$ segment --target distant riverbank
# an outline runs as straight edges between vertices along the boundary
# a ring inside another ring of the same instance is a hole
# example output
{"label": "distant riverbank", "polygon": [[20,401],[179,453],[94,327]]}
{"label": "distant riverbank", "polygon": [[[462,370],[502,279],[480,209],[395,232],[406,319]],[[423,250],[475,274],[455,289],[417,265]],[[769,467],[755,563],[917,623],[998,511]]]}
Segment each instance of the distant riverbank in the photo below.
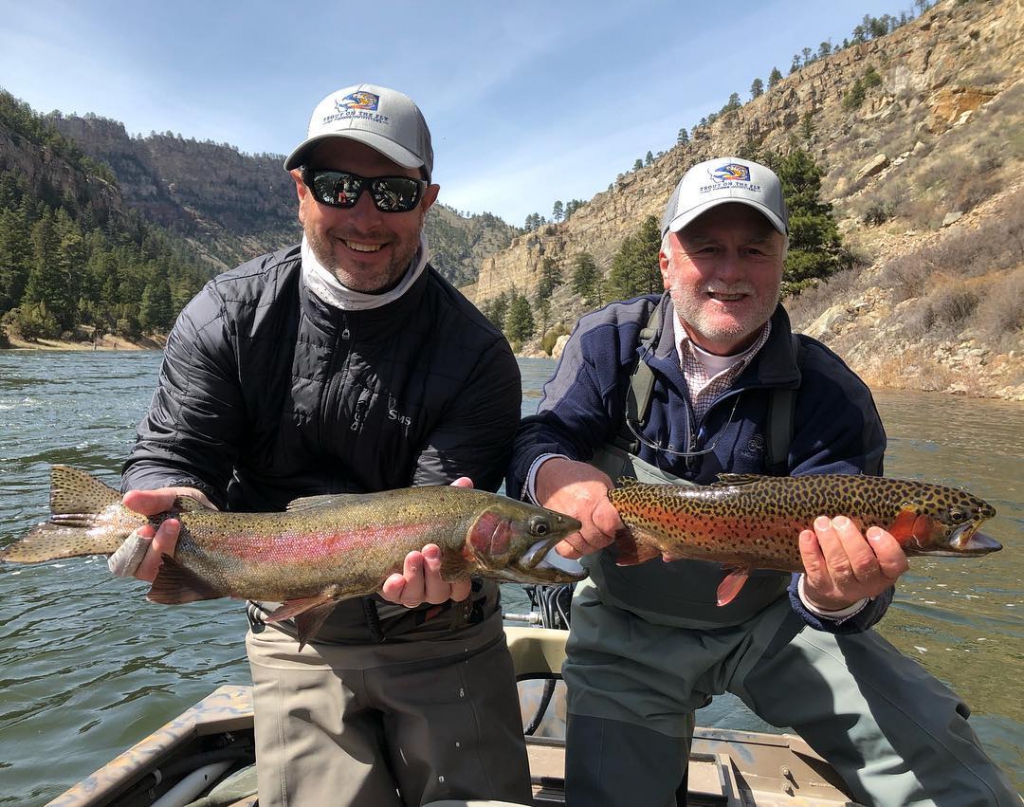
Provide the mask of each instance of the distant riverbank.
{"label": "distant riverbank", "polygon": [[[1015,373],[1008,373],[1005,361],[985,365],[969,350],[964,350],[964,372],[954,376],[953,381],[959,383],[937,383],[936,378],[940,377],[947,380],[948,369],[935,367],[933,362],[922,361],[912,369],[901,363],[902,372],[891,372],[897,361],[868,362],[852,348],[848,362],[872,389],[909,390],[936,392],[969,398],[985,398],[1019,402],[1024,401],[1024,385],[1001,385],[1008,375],[1019,375],[1019,357],[1012,351],[1008,360],[1018,368]],[[31,342],[9,336],[8,345],[0,350],[84,351],[125,351],[162,350],[166,342],[166,335],[161,334],[130,339],[117,335],[107,335],[93,341],[82,341],[42,339]],[[564,336],[555,344],[552,357],[543,352],[535,340],[525,344],[515,353],[519,359],[558,359],[568,336]],[[857,366],[858,359],[863,366]]]}
{"label": "distant riverbank", "polygon": [[82,351],[143,350],[157,350],[162,349],[166,341],[166,336],[139,337],[133,340],[117,335],[106,335],[91,341],[80,341],[41,339],[33,341],[28,341],[9,336],[7,345],[0,348],[6,350]]}

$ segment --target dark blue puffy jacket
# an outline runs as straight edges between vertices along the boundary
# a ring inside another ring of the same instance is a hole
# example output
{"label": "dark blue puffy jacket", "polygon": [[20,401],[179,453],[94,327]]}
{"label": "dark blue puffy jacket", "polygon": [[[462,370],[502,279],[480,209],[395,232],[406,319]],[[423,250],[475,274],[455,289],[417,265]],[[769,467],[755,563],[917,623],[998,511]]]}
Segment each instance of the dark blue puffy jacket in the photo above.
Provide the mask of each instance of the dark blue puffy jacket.
{"label": "dark blue puffy jacket", "polygon": [[[674,342],[671,301],[661,298],[661,330],[653,354],[643,355],[655,376],[650,412],[643,434],[649,442],[683,451],[714,450],[700,457],[682,458],[641,445],[637,456],[669,473],[702,485],[714,482],[719,472],[764,474],[768,402],[772,388],[797,388],[793,433],[785,466],[787,474],[881,474],[886,437],[869,389],[834,353],[818,341],[802,335],[798,367],[788,316],[781,305],[774,311],[770,338],[731,388],[714,402],[700,424],[695,422]],[[621,428],[629,379],[636,362],[641,331],[660,298],[651,296],[612,304],[579,320],[535,415],[525,419],[518,432],[506,486],[510,496],[519,497],[532,462],[543,453],[555,453],[588,462],[599,447],[614,440]],[[602,563],[613,600],[646,613],[664,613],[670,623],[675,616],[692,615],[697,622],[707,616],[719,624],[732,624],[749,611],[749,598],[782,596],[777,573],[756,572],[733,604],[718,610],[714,603],[698,602],[723,579],[724,571],[714,564],[704,564],[701,592],[688,583],[695,561],[623,567]],[[792,603],[808,623],[825,630],[843,632],[863,630],[879,619],[891,600],[892,590],[876,599],[858,615],[838,625],[810,614],[795,596],[795,575],[790,586]]]}

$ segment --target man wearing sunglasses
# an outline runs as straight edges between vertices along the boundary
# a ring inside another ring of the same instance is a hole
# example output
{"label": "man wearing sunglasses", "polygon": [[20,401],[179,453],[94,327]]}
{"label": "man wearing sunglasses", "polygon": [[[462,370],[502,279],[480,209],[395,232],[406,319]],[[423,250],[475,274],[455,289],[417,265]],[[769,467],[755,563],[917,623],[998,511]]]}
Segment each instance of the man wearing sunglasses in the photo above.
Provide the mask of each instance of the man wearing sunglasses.
{"label": "man wearing sunglasses", "polygon": [[[315,108],[306,137],[284,162],[295,184],[303,243],[256,259],[211,281],[183,311],[168,340],[158,388],[123,472],[126,505],[146,515],[168,510],[177,494],[192,495],[221,509],[279,511],[296,498],[320,494],[372,492],[423,484],[473,484],[494,491],[500,483],[520,414],[521,390],[518,366],[504,337],[429,265],[423,220],[437,196],[430,134],[419,108],[404,93],[364,83],[332,93]],[[430,545],[406,556],[403,572],[389,577],[378,596],[339,603],[310,642],[301,648],[292,623],[263,624],[274,603],[250,603],[247,648],[253,679],[260,805],[396,807],[449,798],[530,801],[530,782],[512,664],[504,639],[497,586],[489,581],[443,583],[438,548]],[[173,554],[179,524],[170,519],[155,533],[143,530],[110,559],[114,571],[152,580],[164,553]]]}
{"label": "man wearing sunglasses", "polygon": [[566,558],[582,558],[591,578],[576,586],[564,674],[568,690],[566,793],[570,807],[667,807],[683,797],[694,710],[711,696],[730,691],[775,727],[792,727],[836,768],[859,803],[875,805],[1019,805],[1006,777],[987,759],[966,719],[969,711],[956,695],[868,629],[884,614],[907,560],[894,537],[874,527],[864,536],[847,517],[820,518],[798,537],[805,574],[753,572],[726,606],[716,603],[728,570],[717,564],[686,560],[619,567],[607,547],[623,524],[605,494],[621,475],[656,483],[711,484],[719,474],[881,474],[886,438],[868,388],[824,344],[793,333],[779,298],[790,224],[779,178],[763,164],[725,157],[694,165],[683,176],[664,211],[660,263],[666,294],[620,302],[580,319],[535,415],[525,419],[517,436],[507,490],[580,519],[583,530],[555,547]]}

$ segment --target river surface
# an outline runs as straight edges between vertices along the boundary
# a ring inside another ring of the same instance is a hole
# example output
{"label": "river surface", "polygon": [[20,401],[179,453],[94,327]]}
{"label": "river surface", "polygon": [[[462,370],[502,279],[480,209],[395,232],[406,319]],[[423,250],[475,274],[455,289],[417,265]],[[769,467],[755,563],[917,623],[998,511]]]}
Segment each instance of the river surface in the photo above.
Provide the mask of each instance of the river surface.
{"label": "river surface", "polygon": [[[143,582],[111,578],[102,557],[0,569],[0,804],[32,807],[45,803],[220,685],[250,683],[243,642],[246,623],[240,604],[224,600],[170,607],[147,603]],[[961,694],[973,709],[971,723],[991,755],[1009,774],[1020,791],[1024,786],[1024,405],[930,394],[880,391],[875,395],[890,438],[886,474],[966,487],[995,505],[999,515],[985,529],[1007,547],[1002,553],[978,560],[915,559],[879,632]],[[134,440],[134,428],[148,404],[156,379],[161,354],[142,352],[0,352],[0,545],[7,545],[48,514],[48,466],[58,462],[83,468],[116,487],[120,464]],[[697,714],[701,725],[773,731],[727,695]],[[524,412],[533,412],[554,362],[524,359]],[[526,611],[525,596],[506,586],[506,609]]]}

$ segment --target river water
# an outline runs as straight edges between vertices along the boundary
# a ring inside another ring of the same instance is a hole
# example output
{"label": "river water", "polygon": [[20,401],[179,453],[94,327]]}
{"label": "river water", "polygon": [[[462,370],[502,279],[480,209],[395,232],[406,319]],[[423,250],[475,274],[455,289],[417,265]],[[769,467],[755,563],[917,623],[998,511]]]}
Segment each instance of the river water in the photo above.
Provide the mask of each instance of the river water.
{"label": "river water", "polygon": [[[220,685],[249,683],[243,643],[246,621],[238,602],[215,601],[172,608],[145,602],[146,584],[110,577],[102,557],[0,569],[0,804],[33,807],[44,803]],[[995,505],[999,515],[985,529],[1007,547],[1002,553],[979,560],[915,559],[879,632],[957,691],[973,708],[972,724],[991,755],[1024,791],[1024,505],[1024,405],[918,393],[880,391],[875,395],[890,438],[886,474],[966,487]],[[82,468],[116,486],[119,466],[134,439],[134,427],[148,404],[159,368],[159,352],[0,352],[0,545],[7,545],[47,515],[49,465],[60,462]],[[728,695],[697,713],[701,725],[772,731]],[[533,412],[554,362],[523,359],[524,412]],[[522,592],[506,586],[506,607],[514,612],[527,609]]]}

